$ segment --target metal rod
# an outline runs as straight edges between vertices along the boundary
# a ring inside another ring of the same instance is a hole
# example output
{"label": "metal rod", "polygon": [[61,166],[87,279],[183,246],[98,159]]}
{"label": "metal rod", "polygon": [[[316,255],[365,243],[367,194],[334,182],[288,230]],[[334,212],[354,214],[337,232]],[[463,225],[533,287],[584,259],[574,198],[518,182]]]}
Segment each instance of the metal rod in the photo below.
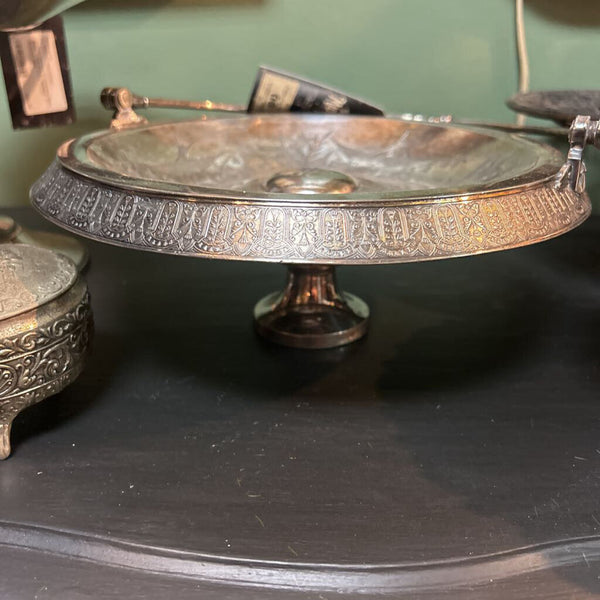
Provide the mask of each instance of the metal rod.
{"label": "metal rod", "polygon": [[564,137],[568,137],[569,132],[569,128],[563,127],[553,127],[526,125],[480,121],[465,119],[453,119],[451,122],[458,124],[490,128],[504,131],[524,134],[541,135],[547,135]]}
{"label": "metal rod", "polygon": [[445,115],[437,117],[426,117],[422,115],[407,113],[397,115],[387,115],[392,118],[396,118],[407,121],[416,122],[440,124],[453,124],[494,129],[513,133],[537,135],[548,135],[562,137],[568,137],[569,133],[569,128],[565,127],[555,127],[527,125],[521,125],[509,123],[504,123],[457,118],[450,115]]}
{"label": "metal rod", "polygon": [[[522,93],[529,91],[530,77],[530,71],[526,40],[523,12],[524,8],[523,6],[524,0],[515,0],[515,29],[518,63],[519,85],[519,92]],[[525,124],[526,115],[519,113],[516,116],[516,124],[521,126]]]}
{"label": "metal rod", "polygon": [[[246,107],[243,105],[214,102],[210,100],[198,101],[191,101],[170,99],[141,97],[134,96],[133,108],[167,108],[206,111],[235,112],[246,112]],[[134,102],[139,99],[139,103]]]}
{"label": "metal rod", "polygon": [[[132,109],[143,108],[166,108],[205,111],[212,111],[246,113],[245,105],[212,102],[211,100],[193,101],[175,99],[151,98],[135,94],[126,88],[105,88],[101,94],[101,101],[105,107],[116,111],[114,123],[133,124],[146,121],[134,113]],[[457,119],[450,115],[435,117],[428,117],[406,113],[399,115],[389,115],[389,117],[408,121],[447,124],[451,123],[462,125],[488,128],[522,134],[547,135],[567,137],[569,132],[569,128],[559,127],[534,126],[463,119]]]}

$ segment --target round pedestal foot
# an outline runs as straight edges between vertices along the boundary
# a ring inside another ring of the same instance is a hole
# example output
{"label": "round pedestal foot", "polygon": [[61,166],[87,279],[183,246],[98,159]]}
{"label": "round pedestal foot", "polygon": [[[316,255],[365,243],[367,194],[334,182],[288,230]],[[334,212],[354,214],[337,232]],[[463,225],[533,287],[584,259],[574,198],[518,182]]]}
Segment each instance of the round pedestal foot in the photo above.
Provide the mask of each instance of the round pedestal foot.
{"label": "round pedestal foot", "polygon": [[340,292],[336,289],[334,267],[324,266],[294,266],[289,267],[286,287],[283,291],[271,294],[259,301],[254,310],[254,318],[257,331],[268,340],[287,346],[311,349],[331,348],[347,344],[361,338],[367,331],[369,315],[368,306],[360,298],[348,293]]}

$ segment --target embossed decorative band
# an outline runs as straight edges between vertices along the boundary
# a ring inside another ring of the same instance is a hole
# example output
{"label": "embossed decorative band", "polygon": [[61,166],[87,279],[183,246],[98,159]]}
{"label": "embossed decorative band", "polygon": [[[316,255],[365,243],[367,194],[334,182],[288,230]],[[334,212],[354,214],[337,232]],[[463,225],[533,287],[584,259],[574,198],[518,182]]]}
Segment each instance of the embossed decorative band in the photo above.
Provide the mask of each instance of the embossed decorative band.
{"label": "embossed decorative band", "polygon": [[[89,298],[84,285],[80,284],[69,293],[80,297],[78,302],[71,310],[50,320],[31,330],[27,329],[12,337],[0,339],[0,459],[5,458],[10,454],[10,431],[12,423],[17,414],[26,408],[60,391],[78,376],[82,368],[92,328],[92,320]],[[29,312],[17,318],[27,322],[33,320]]]}
{"label": "embossed decorative band", "polygon": [[551,179],[538,184],[494,194],[473,194],[420,203],[403,200],[385,202],[373,207],[316,202],[255,201],[251,202],[154,195],[121,189],[88,179],[65,168],[57,161],[31,189],[33,205],[51,220],[79,234],[118,245],[159,252],[211,258],[299,263],[346,264],[411,262],[495,251],[534,243],[557,236],[575,227],[587,218],[591,210],[589,199],[583,194],[577,194],[567,187],[554,190]]}

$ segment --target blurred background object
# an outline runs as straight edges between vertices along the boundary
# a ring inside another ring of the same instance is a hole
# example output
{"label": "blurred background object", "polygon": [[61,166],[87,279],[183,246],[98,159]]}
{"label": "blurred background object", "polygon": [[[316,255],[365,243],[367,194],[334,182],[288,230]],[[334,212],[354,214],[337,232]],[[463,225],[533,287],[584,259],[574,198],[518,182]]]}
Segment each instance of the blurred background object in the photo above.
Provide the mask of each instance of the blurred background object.
{"label": "blurred background object", "polygon": [[74,5],[84,0],[3,0],[0,3],[0,30],[9,30],[27,28],[42,22],[64,11]]}
{"label": "blurred background object", "polygon": [[[58,14],[83,0],[4,0],[0,6],[0,50],[7,93],[7,102],[12,108],[12,123],[15,128],[56,124],[72,123],[74,116],[71,97],[62,21]],[[80,271],[88,262],[88,252],[84,245],[76,239],[60,234],[25,229],[9,216],[0,214],[0,244],[28,244],[56,251],[72,260]],[[56,94],[63,96],[56,105]],[[19,57],[19,65],[15,63],[15,52]],[[35,94],[41,91],[42,97],[34,98]],[[25,88],[31,97],[25,98]],[[0,207],[10,203],[0,201]],[[35,86],[47,89],[36,90]],[[54,54],[48,56],[50,48]]]}

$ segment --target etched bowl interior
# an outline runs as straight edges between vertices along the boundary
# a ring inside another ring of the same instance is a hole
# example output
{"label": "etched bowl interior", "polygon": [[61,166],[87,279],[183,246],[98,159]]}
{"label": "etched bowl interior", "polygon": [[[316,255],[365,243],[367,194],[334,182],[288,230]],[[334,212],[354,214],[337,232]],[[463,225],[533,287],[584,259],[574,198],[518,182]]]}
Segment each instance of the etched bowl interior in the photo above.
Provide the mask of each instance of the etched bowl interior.
{"label": "etched bowl interior", "polygon": [[161,192],[165,186],[180,186],[199,191],[219,191],[227,193],[257,193],[269,195],[267,183],[276,173],[311,169],[326,169],[347,175],[357,182],[356,192],[344,195],[350,198],[361,194],[390,195],[423,190],[490,189],[517,185],[557,170],[562,160],[553,149],[514,135],[463,128],[406,122],[389,118],[316,115],[265,115],[172,122],[89,135],[77,140],[68,151],[75,160],[106,180],[130,184],[133,189],[139,181],[147,189]]}

